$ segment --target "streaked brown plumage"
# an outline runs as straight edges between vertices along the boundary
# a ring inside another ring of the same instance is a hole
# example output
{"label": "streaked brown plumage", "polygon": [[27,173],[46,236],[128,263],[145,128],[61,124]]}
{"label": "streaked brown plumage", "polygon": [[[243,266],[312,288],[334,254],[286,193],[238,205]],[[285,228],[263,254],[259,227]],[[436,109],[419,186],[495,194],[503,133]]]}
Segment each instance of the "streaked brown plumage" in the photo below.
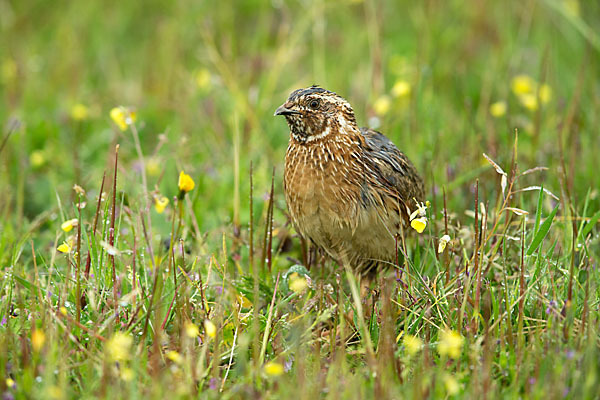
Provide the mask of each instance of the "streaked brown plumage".
{"label": "streaked brown plumage", "polygon": [[424,197],[423,182],[412,163],[390,140],[380,133],[370,129],[358,128],[351,105],[337,94],[316,86],[293,91],[287,101],[275,111],[275,115],[284,115],[290,128],[290,138],[285,160],[284,184],[285,196],[293,225],[300,234],[322,248],[338,262],[347,263],[360,275],[372,275],[379,270],[394,263],[396,255],[395,238],[401,231],[401,225],[407,222],[411,211],[417,208],[415,201],[422,201]]}

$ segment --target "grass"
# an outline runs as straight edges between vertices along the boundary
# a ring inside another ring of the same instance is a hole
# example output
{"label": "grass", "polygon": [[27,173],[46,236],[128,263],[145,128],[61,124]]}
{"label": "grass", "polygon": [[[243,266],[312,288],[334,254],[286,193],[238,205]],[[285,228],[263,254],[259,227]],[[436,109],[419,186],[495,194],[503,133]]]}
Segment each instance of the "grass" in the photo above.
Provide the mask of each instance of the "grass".
{"label": "grass", "polygon": [[[0,120],[4,121],[0,139],[0,390],[5,398],[375,398],[596,398],[599,391],[599,181],[597,176],[599,43],[600,9],[596,3],[567,0],[412,2],[339,1],[277,2],[245,1],[212,3],[164,2],[27,2],[0,2]],[[408,234],[398,245],[399,262],[391,276],[379,279],[376,298],[362,299],[349,266],[337,265],[301,241],[287,221],[281,182],[287,133],[284,121],[271,116],[292,89],[317,83],[336,91],[352,102],[360,123],[378,127],[412,158],[427,181],[428,223],[425,232]],[[136,110],[136,120],[121,130],[108,115],[119,104]],[[179,171],[189,174],[196,184],[189,193],[178,190]],[[154,203],[164,196],[170,202],[160,214]],[[75,218],[74,228],[66,233],[60,225]],[[442,252],[439,243],[445,233],[451,238]],[[71,252],[56,250],[66,241]]]}

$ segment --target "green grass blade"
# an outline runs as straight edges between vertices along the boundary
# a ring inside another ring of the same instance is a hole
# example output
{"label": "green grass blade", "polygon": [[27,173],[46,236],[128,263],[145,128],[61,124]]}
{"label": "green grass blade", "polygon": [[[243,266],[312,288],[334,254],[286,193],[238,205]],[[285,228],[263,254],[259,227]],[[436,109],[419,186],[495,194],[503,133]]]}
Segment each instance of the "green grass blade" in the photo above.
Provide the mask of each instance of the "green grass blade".
{"label": "green grass blade", "polygon": [[557,203],[557,205],[546,219],[541,225],[539,229],[536,233],[531,244],[528,249],[526,255],[532,255],[534,251],[538,248],[541,243],[546,236],[552,224],[552,222],[558,210],[559,206]]}
{"label": "green grass blade", "polygon": [[541,219],[542,209],[543,196],[544,192],[543,183],[540,187],[539,195],[536,213],[536,219],[535,221],[534,232],[538,231]]}
{"label": "green grass blade", "polygon": [[594,214],[590,219],[583,229],[582,232],[581,236],[585,239],[585,237],[589,234],[591,230],[600,218],[600,210]]}

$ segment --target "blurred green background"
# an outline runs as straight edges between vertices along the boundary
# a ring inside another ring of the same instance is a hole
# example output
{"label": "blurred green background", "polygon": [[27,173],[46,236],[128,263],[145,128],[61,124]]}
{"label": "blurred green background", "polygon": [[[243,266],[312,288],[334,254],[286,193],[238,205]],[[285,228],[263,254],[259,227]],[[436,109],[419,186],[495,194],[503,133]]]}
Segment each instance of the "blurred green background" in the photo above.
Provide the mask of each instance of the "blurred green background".
{"label": "blurred green background", "polygon": [[[584,396],[598,392],[598,252],[600,116],[600,2],[579,0],[393,0],[87,1],[0,0],[0,389],[6,398],[106,397],[111,398],[269,397],[310,398],[331,396],[366,398],[383,381],[394,397],[449,397],[463,390],[464,398]],[[313,283],[305,294],[289,292],[288,275],[305,256],[287,223],[281,176],[289,133],[284,119],[272,115],[292,90],[314,84],[333,90],[351,101],[359,123],[382,130],[409,156],[425,179],[429,208],[427,232],[408,238],[403,266],[408,287],[398,277],[390,303],[381,295],[382,314],[395,312],[393,325],[371,314],[368,333],[361,316],[359,296],[350,297],[341,266],[311,269]],[[539,166],[548,167],[520,177],[505,203],[499,174],[481,154],[485,153],[511,175],[514,148],[519,173]],[[146,212],[141,172],[145,171],[152,198],[170,197],[169,209]],[[178,213],[173,206],[182,169],[196,181]],[[120,105],[135,111],[135,125],[121,131],[110,112]],[[273,247],[268,240],[267,206],[272,170],[275,174]],[[452,362],[440,349],[449,328],[461,357]],[[115,145],[120,145],[116,205],[110,210]],[[333,319],[352,334],[338,347],[338,337],[321,327]],[[476,181],[489,219],[474,219]],[[79,217],[73,184],[85,188],[87,205]],[[250,164],[254,180],[254,230],[249,230]],[[117,338],[125,344],[119,369],[109,353]],[[383,372],[396,356],[403,373],[387,381]],[[81,221],[81,243],[75,245],[76,230],[60,224],[75,218]],[[377,360],[368,360],[369,337],[377,338]],[[104,171],[106,200],[94,214]],[[110,246],[110,216],[117,216],[115,246]],[[560,198],[560,208],[551,196],[539,196],[539,184]],[[443,231],[452,237],[446,250],[438,248]],[[218,377],[226,390],[208,395]],[[144,162],[138,157],[135,131],[139,133]],[[180,262],[167,255],[180,243]],[[281,371],[269,374],[266,361],[273,361]],[[100,215],[99,231],[92,234],[94,215]],[[92,275],[81,275],[85,255]],[[444,190],[450,222],[444,226]],[[488,235],[478,243],[479,223]],[[530,213],[506,211],[506,204]],[[335,301],[324,287],[337,290]]]}
{"label": "blurred green background", "polygon": [[110,171],[114,145],[120,143],[121,171],[118,186],[131,196],[141,192],[140,166],[131,133],[118,130],[108,117],[110,109],[121,104],[135,109],[151,189],[171,197],[177,193],[177,174],[182,168],[197,181],[193,205],[201,231],[215,231],[248,221],[249,165],[254,164],[257,199],[268,191],[271,171],[274,166],[278,213],[285,209],[280,183],[288,132],[284,120],[272,114],[294,88],[317,84],[339,93],[353,104],[360,124],[378,127],[409,155],[426,178],[429,198],[440,203],[442,186],[447,189],[449,208],[459,211],[472,205],[472,185],[478,176],[484,189],[497,188],[499,177],[481,156],[485,152],[507,169],[510,161],[515,129],[519,130],[519,169],[547,166],[549,170],[531,177],[531,184],[542,184],[558,195],[566,188],[580,201],[592,187],[591,201],[598,205],[598,160],[600,115],[599,50],[600,3],[594,1],[560,0],[492,1],[445,0],[411,1],[135,1],[1,1],[0,6],[0,119],[3,125],[0,176],[3,228],[26,229],[28,223],[42,214],[38,222],[53,233],[59,228],[58,201],[70,201],[74,182],[91,192],[98,190],[104,169]]}

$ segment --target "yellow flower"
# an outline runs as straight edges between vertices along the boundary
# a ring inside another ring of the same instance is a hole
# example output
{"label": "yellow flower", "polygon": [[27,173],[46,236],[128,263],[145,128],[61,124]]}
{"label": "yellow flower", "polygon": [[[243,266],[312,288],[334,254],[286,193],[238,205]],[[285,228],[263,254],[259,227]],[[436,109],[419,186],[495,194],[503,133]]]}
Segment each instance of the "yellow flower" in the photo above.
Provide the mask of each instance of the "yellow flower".
{"label": "yellow flower", "polygon": [[445,234],[440,239],[438,245],[438,253],[442,253],[445,249],[448,243],[451,239],[449,235]]}
{"label": "yellow flower", "polygon": [[9,388],[13,388],[15,385],[15,381],[13,379],[9,378],[7,378],[5,382],[6,382],[6,386]]}
{"label": "yellow flower", "polygon": [[167,197],[163,196],[158,196],[154,198],[155,206],[156,211],[160,214],[161,213],[163,213],[166,207],[169,203],[169,199]]}
{"label": "yellow flower", "polygon": [[492,116],[497,118],[501,117],[505,115],[507,110],[507,106],[506,102],[502,101],[498,101],[490,105],[490,110],[489,108],[490,113]]}
{"label": "yellow flower", "polygon": [[409,82],[402,80],[398,80],[394,85],[391,90],[392,95],[395,97],[405,97],[411,94],[411,86]]}
{"label": "yellow flower", "polygon": [[276,377],[282,375],[284,372],[284,368],[282,364],[275,362],[271,361],[271,362],[266,363],[263,368],[265,373],[270,376]]}
{"label": "yellow flower", "polygon": [[59,386],[55,385],[50,385],[52,386],[47,387],[46,393],[48,394],[47,398],[54,400],[60,400],[65,398],[64,392],[63,391]]}
{"label": "yellow flower", "polygon": [[57,247],[57,250],[61,252],[62,253],[70,253],[72,250],[72,242],[70,241],[64,241],[62,244]]}
{"label": "yellow flower", "polygon": [[448,394],[448,395],[452,396],[458,393],[460,389],[460,386],[458,382],[452,375],[448,374],[446,374],[443,379],[444,385]]}
{"label": "yellow flower", "polygon": [[419,338],[415,336],[411,335],[406,335],[404,338],[403,343],[407,353],[412,356],[416,354],[416,353],[420,351],[423,344],[423,341]]}
{"label": "yellow flower", "polygon": [[169,351],[166,355],[169,359],[177,364],[181,364],[183,361],[183,357],[176,351]]}
{"label": "yellow flower", "polygon": [[89,108],[83,104],[79,103],[78,103],[74,105],[73,105],[70,110],[70,115],[73,120],[78,121],[83,121],[89,118]]}
{"label": "yellow flower", "polygon": [[121,332],[116,332],[106,343],[105,347],[108,357],[112,361],[122,361],[129,360],[131,356],[130,351],[131,346],[133,342],[133,338],[129,335]]}
{"label": "yellow flower", "polygon": [[440,355],[444,356],[446,355],[454,359],[458,358],[460,355],[462,347],[464,342],[464,338],[458,332],[449,329],[445,329],[440,332],[440,339],[438,344],[437,349]]}
{"label": "yellow flower", "polygon": [[46,338],[46,336],[44,332],[40,329],[35,328],[32,332],[31,336],[31,340],[32,346],[35,351],[39,351],[43,348]]}
{"label": "yellow flower", "polygon": [[1,79],[3,83],[7,83],[13,81],[17,76],[18,69],[15,61],[11,58],[10,58],[3,61],[1,68]]}
{"label": "yellow flower", "polygon": [[67,307],[61,306],[59,310],[62,315],[66,316],[68,312],[66,308]]}
{"label": "yellow flower", "polygon": [[124,131],[127,129],[127,124],[125,120],[125,114],[122,108],[123,107],[114,107],[110,112],[110,117],[121,130]]}
{"label": "yellow flower", "polygon": [[195,80],[197,85],[199,89],[203,90],[207,90],[210,88],[211,84],[211,75],[209,70],[205,68],[198,70],[195,75]]}
{"label": "yellow flower", "polygon": [[308,285],[307,279],[303,276],[300,276],[298,273],[294,272],[290,274],[289,283],[289,288],[293,291],[298,294],[302,294],[307,289]]}
{"label": "yellow flower", "polygon": [[427,218],[425,217],[418,217],[420,218],[416,218],[411,221],[411,227],[417,231],[418,233],[422,233],[424,230],[427,224]]}
{"label": "yellow flower", "polygon": [[184,173],[184,171],[181,171],[179,176],[178,185],[179,189],[184,192],[188,192],[194,189],[195,185],[195,183],[191,176]]}
{"label": "yellow flower", "polygon": [[209,321],[211,320],[206,319],[204,322],[204,326],[206,334],[211,338],[215,338],[217,329],[213,322]]}
{"label": "yellow flower", "polygon": [[236,300],[240,307],[244,308],[248,308],[252,307],[253,304],[252,303],[249,299],[242,294],[241,293],[236,295]]}
{"label": "yellow flower", "polygon": [[160,173],[161,169],[161,165],[158,159],[154,157],[148,160],[146,164],[146,170],[149,176],[158,176]]}
{"label": "yellow flower", "polygon": [[511,82],[511,87],[514,94],[518,96],[525,94],[530,94],[534,92],[536,84],[534,80],[528,75],[521,74],[514,77]]}
{"label": "yellow flower", "polygon": [[71,219],[66,221],[61,224],[61,229],[66,232],[68,232],[78,225],[78,219],[74,218],[76,219]]}
{"label": "yellow flower", "polygon": [[110,116],[114,123],[123,131],[127,130],[128,125],[132,124],[136,119],[136,113],[125,107],[120,106],[113,108],[110,112]]}
{"label": "yellow flower", "polygon": [[525,94],[523,94],[519,96],[519,100],[522,105],[526,108],[531,111],[533,111],[537,110],[538,106],[538,101],[536,95],[529,93]]}
{"label": "yellow flower", "polygon": [[185,328],[185,332],[188,337],[193,338],[197,337],[199,334],[199,327],[190,321],[187,321],[184,328]]}
{"label": "yellow flower", "polygon": [[409,217],[410,223],[412,228],[414,229],[419,233],[423,232],[427,224],[426,210],[429,205],[429,200],[425,204],[421,202],[421,203],[417,202],[415,198],[415,202],[417,205],[417,209],[411,213]]}
{"label": "yellow flower", "polygon": [[38,168],[42,166],[46,161],[46,157],[44,152],[41,150],[34,150],[30,155],[30,163],[34,168]]}
{"label": "yellow flower", "polygon": [[551,87],[547,84],[542,84],[539,89],[538,92],[538,96],[542,104],[546,104],[551,100],[552,96],[552,91]]}
{"label": "yellow flower", "polygon": [[412,212],[410,216],[409,217],[410,220],[412,220],[418,216],[419,217],[426,217],[426,210],[430,203],[427,200],[426,203],[420,203],[415,200],[415,202],[417,206],[416,210]]}
{"label": "yellow flower", "polygon": [[385,95],[383,95],[376,100],[373,106],[374,111],[379,115],[383,115],[385,114],[390,110],[391,106],[391,101],[389,96]]}
{"label": "yellow flower", "polygon": [[120,376],[123,381],[128,382],[132,381],[134,377],[134,372],[131,368],[127,367],[121,367],[120,370]]}

